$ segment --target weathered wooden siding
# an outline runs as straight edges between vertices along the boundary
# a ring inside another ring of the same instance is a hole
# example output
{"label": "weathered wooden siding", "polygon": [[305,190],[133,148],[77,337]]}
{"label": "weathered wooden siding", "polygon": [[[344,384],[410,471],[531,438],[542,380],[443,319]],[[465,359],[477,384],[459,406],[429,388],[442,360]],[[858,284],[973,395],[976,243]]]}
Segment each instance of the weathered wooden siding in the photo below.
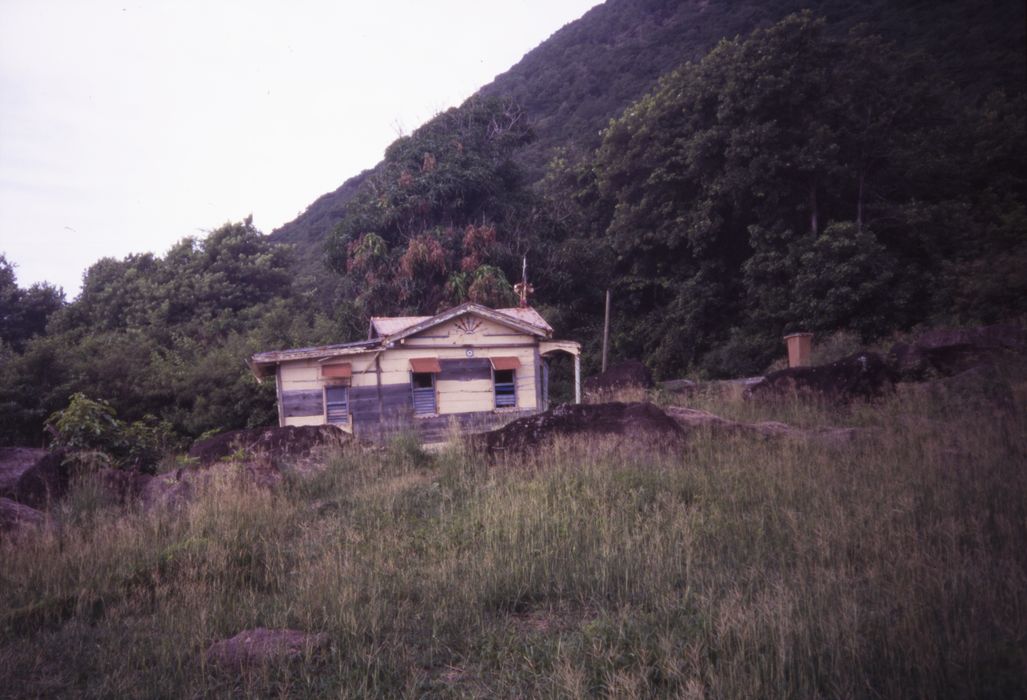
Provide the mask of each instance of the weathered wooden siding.
{"label": "weathered wooden siding", "polygon": [[380,395],[377,386],[354,387],[351,391],[350,402],[354,433],[360,435],[376,431],[373,427],[381,423],[405,424],[410,422],[413,415],[411,387],[408,382],[403,384],[382,385]]}
{"label": "weathered wooden siding", "polygon": [[440,359],[441,372],[438,377],[438,381],[465,381],[487,379],[491,379],[491,366],[488,358],[482,357],[465,358],[454,359]]}
{"label": "weathered wooden siding", "polygon": [[363,438],[371,440],[386,440],[402,432],[415,432],[422,443],[430,443],[443,442],[449,439],[454,431],[463,434],[479,432],[495,429],[513,420],[535,413],[531,410],[497,412],[493,411],[421,417],[405,421],[386,421],[382,423],[370,423],[365,426],[363,433],[359,433]]}
{"label": "weathered wooden siding", "polygon": [[319,415],[323,414],[323,397],[321,388],[311,389],[287,390],[282,392],[282,410],[285,418]]}
{"label": "weathered wooden siding", "polygon": [[[279,375],[283,399],[282,404],[284,424],[294,426],[324,424],[323,389],[326,383],[339,383],[336,379],[326,379],[321,376],[321,364],[316,360],[310,359],[283,363],[279,368]],[[350,402],[359,387],[376,386],[374,353],[367,353],[346,358],[351,364],[353,373],[349,383],[351,389]],[[347,429],[347,425],[340,425],[343,429]]]}

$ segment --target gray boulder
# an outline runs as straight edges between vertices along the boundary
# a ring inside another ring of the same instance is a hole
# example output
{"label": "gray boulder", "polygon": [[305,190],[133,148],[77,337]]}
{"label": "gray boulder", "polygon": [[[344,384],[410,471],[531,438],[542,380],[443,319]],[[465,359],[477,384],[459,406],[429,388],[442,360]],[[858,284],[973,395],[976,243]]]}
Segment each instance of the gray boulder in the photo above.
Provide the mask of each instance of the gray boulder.
{"label": "gray boulder", "polygon": [[902,381],[919,381],[959,375],[977,367],[993,365],[998,361],[1027,354],[1027,334],[1023,328],[1014,324],[998,324],[996,325],[957,329],[933,329],[922,334],[911,343],[897,343],[889,350],[887,362]]}
{"label": "gray boulder", "polygon": [[838,401],[857,399],[870,399],[881,395],[891,387],[894,379],[892,371],[878,354],[869,352],[861,352],[849,356],[830,364],[811,367],[793,367],[770,373],[761,381],[746,389],[746,396],[756,398],[788,395],[811,396]]}
{"label": "gray boulder", "polygon": [[18,531],[28,528],[34,528],[42,526],[45,522],[45,514],[36,509],[0,496],[0,533],[9,533]]}

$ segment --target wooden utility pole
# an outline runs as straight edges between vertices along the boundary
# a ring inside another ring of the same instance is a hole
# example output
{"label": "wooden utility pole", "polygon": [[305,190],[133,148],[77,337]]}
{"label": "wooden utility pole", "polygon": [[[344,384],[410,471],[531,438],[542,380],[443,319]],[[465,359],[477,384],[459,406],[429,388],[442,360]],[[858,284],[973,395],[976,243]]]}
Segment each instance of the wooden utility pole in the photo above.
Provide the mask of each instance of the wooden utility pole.
{"label": "wooden utility pole", "polygon": [[607,368],[608,347],[610,320],[611,296],[611,292],[607,288],[605,300],[605,315],[602,352],[602,372],[605,372]]}

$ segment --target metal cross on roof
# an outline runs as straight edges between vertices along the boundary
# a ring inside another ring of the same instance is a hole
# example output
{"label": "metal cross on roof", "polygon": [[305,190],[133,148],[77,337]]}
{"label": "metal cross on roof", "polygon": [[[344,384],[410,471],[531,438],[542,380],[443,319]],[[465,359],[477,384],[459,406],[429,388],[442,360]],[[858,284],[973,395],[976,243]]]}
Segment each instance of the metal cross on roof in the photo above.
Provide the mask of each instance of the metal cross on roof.
{"label": "metal cross on roof", "polygon": [[514,290],[519,296],[519,305],[523,308],[528,306],[528,297],[534,290],[533,286],[528,283],[526,270],[527,266],[526,255],[524,255],[522,263],[522,281],[514,285]]}

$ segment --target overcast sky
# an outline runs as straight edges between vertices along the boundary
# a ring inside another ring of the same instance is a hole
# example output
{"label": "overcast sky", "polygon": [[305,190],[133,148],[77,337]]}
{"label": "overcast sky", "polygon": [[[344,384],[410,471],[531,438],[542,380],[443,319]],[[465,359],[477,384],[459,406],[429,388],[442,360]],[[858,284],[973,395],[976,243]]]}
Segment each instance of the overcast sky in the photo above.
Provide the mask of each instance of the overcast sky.
{"label": "overcast sky", "polygon": [[95,0],[0,0],[0,252],[15,264],[20,286],[46,280],[63,287],[71,299],[77,294],[84,269],[101,257],[149,251],[162,254],[176,241],[252,215],[256,226],[267,233],[298,215],[313,200],[380,160],[387,145],[440,111],[455,106],[565,24],[581,16],[598,0],[370,0],[283,0],[138,2]]}

